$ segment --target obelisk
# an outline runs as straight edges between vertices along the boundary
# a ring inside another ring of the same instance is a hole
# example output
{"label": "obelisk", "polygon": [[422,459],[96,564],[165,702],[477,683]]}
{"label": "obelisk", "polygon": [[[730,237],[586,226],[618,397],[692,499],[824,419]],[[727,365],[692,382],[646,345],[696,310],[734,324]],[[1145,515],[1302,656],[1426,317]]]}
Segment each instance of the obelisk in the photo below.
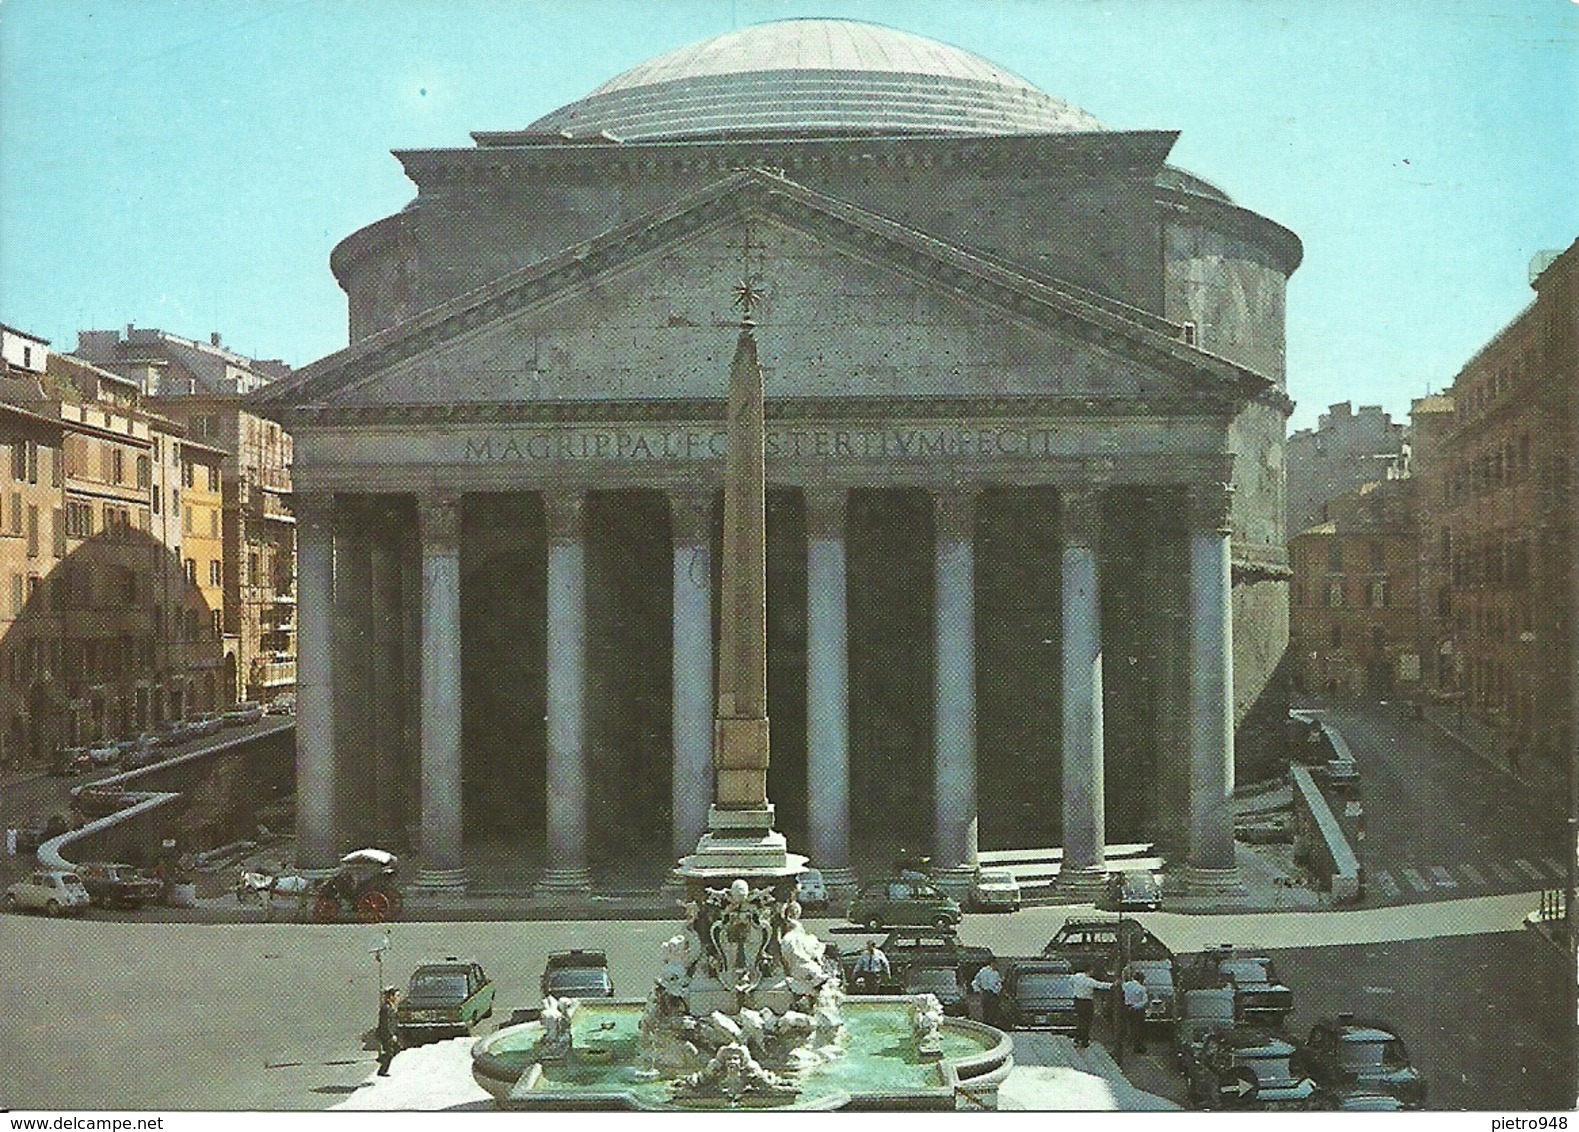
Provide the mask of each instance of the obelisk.
{"label": "obelisk", "polygon": [[728,384],[717,692],[714,736],[715,801],[709,812],[708,828],[694,854],[680,861],[680,875],[701,882],[744,878],[761,882],[790,879],[802,870],[806,858],[787,853],[785,838],[773,829],[774,809],[767,796],[769,745],[766,680],[765,437],[763,376],[757,354],[752,313],[762,294],[748,278],[735,287],[735,301],[743,312]]}

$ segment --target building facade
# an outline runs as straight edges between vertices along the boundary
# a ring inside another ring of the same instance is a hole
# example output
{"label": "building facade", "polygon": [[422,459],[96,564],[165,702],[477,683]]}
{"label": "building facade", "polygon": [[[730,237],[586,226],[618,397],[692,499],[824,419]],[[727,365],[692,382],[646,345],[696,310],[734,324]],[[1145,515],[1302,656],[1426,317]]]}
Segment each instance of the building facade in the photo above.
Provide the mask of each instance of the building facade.
{"label": "building facade", "polygon": [[1432,501],[1422,546],[1435,588],[1429,647],[1436,663],[1430,667],[1437,691],[1457,698],[1497,735],[1498,755],[1510,768],[1553,788],[1552,797],[1564,798],[1574,740],[1575,582],[1579,506],[1574,487],[1579,366],[1576,362],[1579,311],[1579,243],[1532,271],[1536,299],[1459,371],[1447,393],[1449,404],[1424,406],[1433,418],[1429,437],[1421,432],[1422,490]]}
{"label": "building facade", "polygon": [[756,334],[767,379],[770,786],[781,829],[835,877],[897,845],[931,855],[940,869],[969,869],[979,846],[1063,846],[1069,884],[1100,882],[1108,842],[1149,840],[1205,887],[1234,888],[1230,794],[1238,761],[1275,760],[1286,708],[1287,564],[1283,541],[1284,287],[1302,252],[1295,236],[1166,161],[1174,133],[1116,131],[964,51],[873,25],[813,20],[760,25],[652,60],[521,131],[477,135],[475,148],[398,153],[418,192],[411,206],[343,240],[330,262],[349,299],[351,345],[251,399],[295,436],[300,620],[298,844],[309,868],[368,838],[408,838],[422,852],[424,884],[463,884],[468,858],[491,846],[528,863],[546,890],[585,890],[599,865],[689,852],[705,825],[710,791],[723,388],[735,335],[730,294],[744,275],[766,290]]}
{"label": "building facade", "polygon": [[1329,519],[1298,534],[1288,545],[1293,572],[1290,627],[1290,652],[1296,666],[1296,686],[1306,694],[1386,698],[1418,691],[1421,680],[1421,660],[1417,628],[1419,547],[1414,516],[1415,480],[1399,479],[1371,483],[1326,503]]}
{"label": "building facade", "polygon": [[295,687],[294,518],[290,506],[291,437],[278,425],[243,408],[243,398],[290,371],[282,362],[247,358],[226,348],[216,333],[206,344],[161,330],[128,326],[123,335],[114,331],[81,331],[78,336],[78,353],[141,384],[151,408],[180,424],[190,439],[225,451],[222,528],[225,541],[222,625],[237,673],[220,696],[264,701]]}
{"label": "building facade", "polygon": [[1408,476],[1411,446],[1406,427],[1393,421],[1380,405],[1361,405],[1356,412],[1348,401],[1332,405],[1319,417],[1317,429],[1301,429],[1287,437],[1287,529],[1290,542],[1303,530],[1330,520],[1324,505],[1371,482]]}

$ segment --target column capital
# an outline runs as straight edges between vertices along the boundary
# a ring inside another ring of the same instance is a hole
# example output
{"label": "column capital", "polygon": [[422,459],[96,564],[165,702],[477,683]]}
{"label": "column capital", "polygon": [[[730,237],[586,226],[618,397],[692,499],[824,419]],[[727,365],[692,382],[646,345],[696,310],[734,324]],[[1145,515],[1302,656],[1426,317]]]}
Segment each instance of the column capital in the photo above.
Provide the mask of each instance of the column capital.
{"label": "column capital", "polygon": [[453,551],[458,549],[460,532],[460,495],[445,493],[425,493],[418,496],[418,510],[421,541],[424,548]]}
{"label": "column capital", "polygon": [[1059,487],[1063,539],[1066,545],[1094,546],[1100,534],[1102,506],[1102,490],[1098,485],[1086,483]]}
{"label": "column capital", "polygon": [[818,486],[804,488],[802,492],[804,501],[807,531],[809,538],[829,540],[844,538],[848,491],[845,487]]}
{"label": "column capital", "polygon": [[1231,509],[1235,488],[1231,482],[1192,483],[1187,489],[1188,511],[1190,530],[1195,533],[1214,532],[1227,535],[1232,533]]}
{"label": "column capital", "polygon": [[585,494],[579,491],[546,490],[542,494],[548,539],[551,544],[565,544],[579,542],[583,537],[583,522],[585,506]]}
{"label": "column capital", "polygon": [[931,490],[935,531],[939,536],[948,535],[970,539],[974,533],[977,488],[974,484]]}
{"label": "column capital", "polygon": [[708,544],[710,540],[713,505],[716,493],[711,487],[689,486],[669,489],[667,493],[670,511],[671,534],[674,545],[684,547]]}

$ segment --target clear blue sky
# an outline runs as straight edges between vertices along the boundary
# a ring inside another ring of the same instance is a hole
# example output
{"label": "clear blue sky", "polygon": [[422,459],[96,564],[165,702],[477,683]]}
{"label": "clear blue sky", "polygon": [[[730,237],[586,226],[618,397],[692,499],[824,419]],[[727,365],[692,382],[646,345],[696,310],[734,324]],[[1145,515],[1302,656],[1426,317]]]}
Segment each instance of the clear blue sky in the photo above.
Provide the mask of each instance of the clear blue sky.
{"label": "clear blue sky", "polygon": [[1531,300],[1526,265],[1539,249],[1566,247],[1579,233],[1579,4],[1568,0],[1450,0],[1383,3],[1214,0],[1027,0],[819,2],[812,0],[228,0],[221,2],[6,0],[0,4],[0,319],[72,348],[77,328],[141,324],[201,338],[216,329],[238,350],[302,364],[345,344],[345,302],[327,267],[330,248],[352,230],[399,208],[414,194],[389,149],[470,145],[469,130],[518,128],[647,57],[739,26],[788,16],[848,16],[892,25],[978,52],[1117,127],[1182,130],[1173,159],[1301,235],[1307,255],[1289,290],[1289,372],[1298,428],[1335,400],[1383,404],[1396,415],[1429,386],[1441,388],[1484,341]]}

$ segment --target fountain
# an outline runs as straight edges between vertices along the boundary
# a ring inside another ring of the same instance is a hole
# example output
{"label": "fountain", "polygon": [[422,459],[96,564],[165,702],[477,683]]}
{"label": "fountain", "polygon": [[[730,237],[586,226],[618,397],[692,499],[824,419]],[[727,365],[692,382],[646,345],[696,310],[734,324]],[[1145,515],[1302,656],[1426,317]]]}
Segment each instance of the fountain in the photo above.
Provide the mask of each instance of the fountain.
{"label": "fountain", "polygon": [[1000,1031],[969,1020],[946,1018],[933,996],[845,999],[838,961],[802,924],[795,884],[806,858],[788,852],[766,792],[770,732],[766,710],[765,495],[763,382],[754,335],[753,309],[763,295],[747,274],[735,290],[743,315],[729,382],[714,760],[716,789],[706,834],[676,870],[687,891],[684,926],[661,947],[659,976],[644,1003],[545,999],[541,1020],[503,1028],[473,1046],[473,1075],[504,1109],[780,1109],[989,1107],[1012,1064],[1009,1039]]}

